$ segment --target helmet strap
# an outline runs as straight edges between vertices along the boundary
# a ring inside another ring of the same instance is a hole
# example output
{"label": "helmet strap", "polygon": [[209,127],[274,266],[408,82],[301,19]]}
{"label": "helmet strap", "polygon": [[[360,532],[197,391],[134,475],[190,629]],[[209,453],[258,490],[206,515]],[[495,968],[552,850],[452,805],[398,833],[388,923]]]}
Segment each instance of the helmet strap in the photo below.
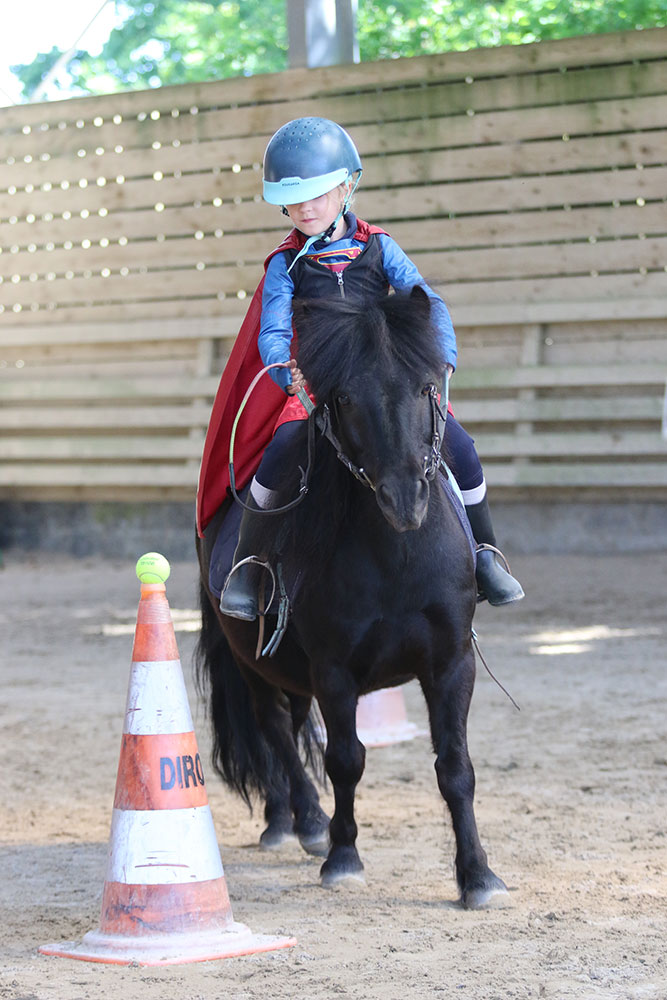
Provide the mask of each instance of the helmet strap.
{"label": "helmet strap", "polygon": [[344,200],[343,206],[337,216],[325,232],[321,234],[320,238],[324,242],[330,242],[338,224],[348,208],[353,195],[359,183],[361,175],[361,171],[359,171],[354,182],[349,182],[348,192]]}
{"label": "helmet strap", "polygon": [[[356,178],[353,183],[349,182],[350,186],[341,208],[337,216],[326,230],[309,238],[287,269],[288,274],[301,256],[305,255],[314,243],[321,240],[326,243],[330,242],[341,219],[347,210],[353,195],[359,183],[361,176],[361,170],[359,170]],[[285,206],[282,206],[282,210],[285,215],[289,214]]]}

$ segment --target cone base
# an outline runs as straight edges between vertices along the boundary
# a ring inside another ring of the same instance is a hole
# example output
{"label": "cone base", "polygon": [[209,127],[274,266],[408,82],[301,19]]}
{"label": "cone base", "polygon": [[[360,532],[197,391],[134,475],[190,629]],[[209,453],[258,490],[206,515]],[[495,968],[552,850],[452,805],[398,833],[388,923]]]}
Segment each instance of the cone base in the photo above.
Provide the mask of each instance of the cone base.
{"label": "cone base", "polygon": [[87,932],[80,943],[69,941],[43,945],[38,949],[41,954],[93,962],[122,965],[157,966],[217,960],[293,947],[297,943],[295,938],[255,934],[244,924],[233,922],[223,931],[146,935],[134,937],[111,935],[98,930]]}

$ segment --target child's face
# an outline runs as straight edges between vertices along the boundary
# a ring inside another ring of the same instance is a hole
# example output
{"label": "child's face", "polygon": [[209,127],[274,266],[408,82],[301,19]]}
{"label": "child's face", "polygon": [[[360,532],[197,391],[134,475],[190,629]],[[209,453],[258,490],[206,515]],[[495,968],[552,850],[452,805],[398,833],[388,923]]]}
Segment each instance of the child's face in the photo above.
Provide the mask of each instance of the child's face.
{"label": "child's face", "polygon": [[306,236],[316,235],[327,230],[336,218],[344,204],[345,192],[345,186],[341,185],[315,199],[286,206],[288,214],[294,226]]}

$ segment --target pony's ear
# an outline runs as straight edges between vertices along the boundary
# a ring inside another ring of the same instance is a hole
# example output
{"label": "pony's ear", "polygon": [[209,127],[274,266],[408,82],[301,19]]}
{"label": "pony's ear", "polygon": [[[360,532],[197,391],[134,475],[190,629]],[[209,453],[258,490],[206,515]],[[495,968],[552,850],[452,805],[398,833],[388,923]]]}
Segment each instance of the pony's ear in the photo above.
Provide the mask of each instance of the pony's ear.
{"label": "pony's ear", "polygon": [[416,285],[411,289],[410,296],[410,300],[416,311],[422,315],[424,319],[429,319],[431,311],[431,303],[428,295],[420,285]]}

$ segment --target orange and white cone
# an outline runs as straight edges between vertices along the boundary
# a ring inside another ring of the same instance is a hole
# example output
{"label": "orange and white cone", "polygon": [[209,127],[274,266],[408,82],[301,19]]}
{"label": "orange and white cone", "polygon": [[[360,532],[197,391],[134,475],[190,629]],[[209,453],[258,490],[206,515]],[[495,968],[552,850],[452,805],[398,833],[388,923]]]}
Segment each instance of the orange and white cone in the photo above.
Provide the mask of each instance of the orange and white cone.
{"label": "orange and white cone", "polygon": [[142,583],[111,827],[108,862],[99,929],[88,932],[79,944],[71,941],[41,946],[40,953],[111,964],[167,965],[212,960],[285,948],[297,944],[294,938],[260,935],[234,921],[205,786],[205,782],[164,583]]}
{"label": "orange and white cone", "polygon": [[357,706],[356,724],[358,738],[366,747],[379,747],[411,740],[421,733],[418,726],[408,721],[402,687],[395,687],[372,692],[361,697]]}

